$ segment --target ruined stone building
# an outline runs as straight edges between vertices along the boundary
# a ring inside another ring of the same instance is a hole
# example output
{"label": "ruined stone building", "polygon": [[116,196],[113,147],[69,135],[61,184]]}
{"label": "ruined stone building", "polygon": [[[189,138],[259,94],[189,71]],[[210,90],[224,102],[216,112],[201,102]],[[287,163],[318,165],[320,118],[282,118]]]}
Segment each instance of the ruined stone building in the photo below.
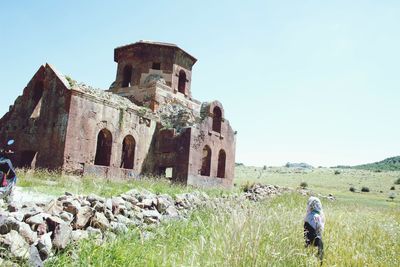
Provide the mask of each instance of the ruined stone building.
{"label": "ruined stone building", "polygon": [[222,104],[217,101],[201,103],[193,98],[191,89],[192,69],[196,59],[174,44],[140,41],[135,43],[119,47],[114,50],[114,60],[117,64],[116,78],[109,90],[94,89],[59,73],[49,64],[42,65],[10,108],[0,121],[0,137],[3,142],[9,138],[15,139],[15,165],[19,167],[54,169],[81,174],[92,174],[112,179],[124,179],[135,178],[145,174],[160,176],[165,175],[176,181],[193,185],[219,185],[227,187],[232,185],[234,174],[235,152],[235,134],[225,116]]}

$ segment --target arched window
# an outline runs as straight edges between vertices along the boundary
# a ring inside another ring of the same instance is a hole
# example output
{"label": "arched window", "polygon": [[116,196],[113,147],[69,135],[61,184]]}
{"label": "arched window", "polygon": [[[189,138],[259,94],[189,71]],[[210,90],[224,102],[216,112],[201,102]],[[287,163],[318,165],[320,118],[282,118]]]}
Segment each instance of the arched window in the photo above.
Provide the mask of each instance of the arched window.
{"label": "arched window", "polygon": [[184,70],[180,70],[179,75],[178,88],[178,92],[185,94],[186,88],[186,74]]}
{"label": "arched window", "polygon": [[202,161],[201,175],[204,176],[210,176],[211,166],[211,156],[212,154],[211,150],[209,146],[205,146],[203,150]]}
{"label": "arched window", "polygon": [[122,87],[129,87],[131,86],[132,74],[132,66],[130,65],[126,65],[124,68],[123,72],[123,76]]}
{"label": "arched window", "polygon": [[218,164],[217,177],[221,178],[225,178],[226,159],[226,155],[225,151],[221,149],[219,152],[218,160]]}
{"label": "arched window", "polygon": [[129,169],[133,169],[134,165],[135,148],[136,144],[135,139],[130,135],[129,135],[124,138],[123,143],[121,160],[121,164],[120,167],[122,168]]}
{"label": "arched window", "polygon": [[215,107],[213,111],[213,122],[212,129],[213,131],[221,133],[222,114],[222,112],[220,108],[219,107]]}
{"label": "arched window", "polygon": [[97,146],[95,158],[95,165],[106,166],[110,166],[111,153],[112,145],[112,135],[110,131],[106,129],[102,129],[99,133],[97,139]]}
{"label": "arched window", "polygon": [[33,110],[30,117],[32,118],[36,118],[40,117],[41,108],[42,102],[42,98],[44,90],[44,82],[42,81],[37,81],[33,89],[32,96],[33,106]]}

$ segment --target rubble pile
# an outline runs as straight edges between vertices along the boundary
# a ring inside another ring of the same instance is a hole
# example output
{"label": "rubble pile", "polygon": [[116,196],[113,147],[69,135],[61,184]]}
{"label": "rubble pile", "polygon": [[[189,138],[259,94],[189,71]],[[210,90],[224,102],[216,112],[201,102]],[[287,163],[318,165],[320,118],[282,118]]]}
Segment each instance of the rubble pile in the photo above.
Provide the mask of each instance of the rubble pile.
{"label": "rubble pile", "polygon": [[129,227],[139,227],[152,224],[157,224],[164,220],[180,219],[187,215],[189,211],[205,203],[209,198],[205,193],[197,192],[176,195],[174,200],[170,195],[157,195],[145,190],[141,191],[134,189],[117,197],[105,198],[92,194],[87,196],[73,195],[68,193],[47,203],[27,203],[23,204],[13,203],[9,204],[6,210],[0,210],[0,247],[5,248],[0,250],[0,266],[4,258],[28,260],[32,266],[43,266],[43,262],[51,256],[53,252],[65,249],[69,244],[83,239],[92,238],[101,243],[110,239],[115,239],[117,234],[127,233]]}
{"label": "rubble pile", "polygon": [[136,110],[140,108],[128,99],[125,97],[120,96],[113,93],[109,92],[99,89],[94,88],[84,83],[77,83],[75,87],[74,85],[74,90],[77,90],[95,97],[106,101],[112,103],[121,108],[125,109],[130,108]]}
{"label": "rubble pile", "polygon": [[157,111],[157,115],[160,117],[162,126],[167,129],[172,129],[172,128],[176,129],[179,134],[184,128],[193,126],[200,122],[200,118],[196,117],[195,113],[189,108],[185,106],[173,99],[171,99],[166,101],[166,103],[160,106],[159,110]]}
{"label": "rubble pile", "polygon": [[256,183],[252,185],[245,188],[243,196],[247,199],[255,201],[259,201],[267,198],[275,196],[280,195],[283,193],[290,192],[291,190],[287,188],[277,186],[273,185],[265,185],[258,183]]}
{"label": "rubble pile", "polygon": [[230,201],[240,202],[245,201],[258,201],[280,195],[293,190],[272,185],[253,184],[244,188],[244,193],[234,194],[229,194],[219,197],[210,198],[205,192],[197,191],[191,193],[177,194],[174,198],[166,194],[157,195],[146,190],[133,189],[116,197],[106,198],[92,194],[85,196],[72,194],[67,192],[63,195],[48,202],[10,203],[5,210],[0,207],[0,266],[5,259],[27,260],[31,266],[43,266],[43,262],[56,252],[64,249],[70,244],[85,239],[93,239],[99,244],[115,239],[117,235],[127,233],[130,227],[141,227],[145,229],[147,225],[156,225],[165,220],[179,220],[188,216],[191,210],[201,207],[209,207],[220,208]]}

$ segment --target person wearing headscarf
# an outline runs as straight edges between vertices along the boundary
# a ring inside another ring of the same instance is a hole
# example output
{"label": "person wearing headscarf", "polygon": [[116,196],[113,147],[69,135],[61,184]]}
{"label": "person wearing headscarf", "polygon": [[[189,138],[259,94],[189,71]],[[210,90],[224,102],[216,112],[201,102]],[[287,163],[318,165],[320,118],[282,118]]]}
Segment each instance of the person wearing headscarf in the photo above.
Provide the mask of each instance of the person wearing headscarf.
{"label": "person wearing headscarf", "polygon": [[324,229],[325,223],[325,217],[323,211],[321,202],[317,197],[313,197],[313,196],[308,199],[307,204],[307,210],[306,215],[304,219],[304,235],[306,246],[307,247],[311,245],[318,247],[318,256],[322,262],[323,254],[323,247],[322,234]]}

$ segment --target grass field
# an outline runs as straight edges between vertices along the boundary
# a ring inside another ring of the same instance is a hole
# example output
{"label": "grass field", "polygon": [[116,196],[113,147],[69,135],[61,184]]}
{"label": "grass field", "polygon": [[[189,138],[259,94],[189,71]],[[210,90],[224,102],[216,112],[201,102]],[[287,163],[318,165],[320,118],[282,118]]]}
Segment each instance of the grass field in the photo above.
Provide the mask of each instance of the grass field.
{"label": "grass field", "polygon": [[[113,181],[104,179],[87,176],[82,177],[74,176],[62,175],[58,173],[45,170],[35,171],[17,170],[18,178],[17,185],[26,189],[27,190],[50,195],[58,196],[68,192],[78,195],[81,194],[96,194],[105,197],[116,196],[126,192],[133,188],[145,189],[157,194],[161,193],[173,195],[198,190],[197,188],[191,188],[180,184],[172,183],[167,179],[162,179],[155,177],[149,177],[138,180],[121,181],[117,180]],[[231,192],[223,189],[204,189],[211,196],[216,196]]]}
{"label": "grass field", "polygon": [[[297,193],[291,193],[260,202],[227,202],[218,209],[203,209],[196,211],[185,221],[164,223],[158,227],[144,229],[134,228],[126,235],[118,237],[115,241],[99,245],[92,241],[85,241],[56,256],[47,266],[320,266],[319,262],[315,256],[316,250],[303,248],[302,224],[307,198]],[[326,218],[326,225],[323,237],[325,244],[325,255],[324,266],[400,266],[400,196],[396,196],[393,201],[388,198],[389,193],[399,193],[400,185],[396,185],[396,190],[389,190],[395,180],[400,177],[400,172],[383,172],[379,173],[359,170],[341,170],[340,174],[335,175],[332,169],[316,169],[309,173],[294,172],[284,168],[259,168],[239,166],[236,170],[236,192],[246,183],[258,182],[295,188],[305,181],[311,190],[324,195],[332,194],[338,199],[332,202],[322,198]],[[74,181],[72,185],[67,177],[52,179],[42,173],[43,177],[28,178],[29,174],[21,176],[20,183],[25,186],[29,185],[29,181],[41,180],[41,184],[36,187],[42,190],[53,188],[54,193],[61,191],[89,192],[93,190],[100,195],[111,195],[132,187],[146,187],[156,192],[177,193],[194,189],[151,180],[123,184],[85,178],[81,181]],[[370,193],[354,193],[349,191],[350,185],[360,190],[362,186],[369,187]],[[225,191],[212,190],[215,195],[226,193]]]}
{"label": "grass field", "polygon": [[[332,194],[336,196],[341,201],[345,201],[361,203],[362,202],[368,205],[377,206],[384,206],[391,205],[387,201],[390,194],[394,194],[399,195],[400,190],[400,185],[394,185],[394,183],[400,176],[400,171],[376,172],[363,170],[343,169],[338,169],[320,168],[309,171],[301,171],[291,170],[287,168],[266,168],[238,166],[235,171],[235,182],[239,186],[247,183],[251,183],[255,182],[271,184],[293,188],[299,187],[301,182],[307,182],[308,188],[314,191],[325,195]],[[360,193],[362,187],[369,187],[370,193]],[[355,187],[357,193],[350,192],[349,189],[351,186]],[[400,196],[397,196],[394,201],[399,204]],[[395,186],[396,190],[390,190],[391,186]],[[339,171],[341,174],[335,174],[335,171]]]}

